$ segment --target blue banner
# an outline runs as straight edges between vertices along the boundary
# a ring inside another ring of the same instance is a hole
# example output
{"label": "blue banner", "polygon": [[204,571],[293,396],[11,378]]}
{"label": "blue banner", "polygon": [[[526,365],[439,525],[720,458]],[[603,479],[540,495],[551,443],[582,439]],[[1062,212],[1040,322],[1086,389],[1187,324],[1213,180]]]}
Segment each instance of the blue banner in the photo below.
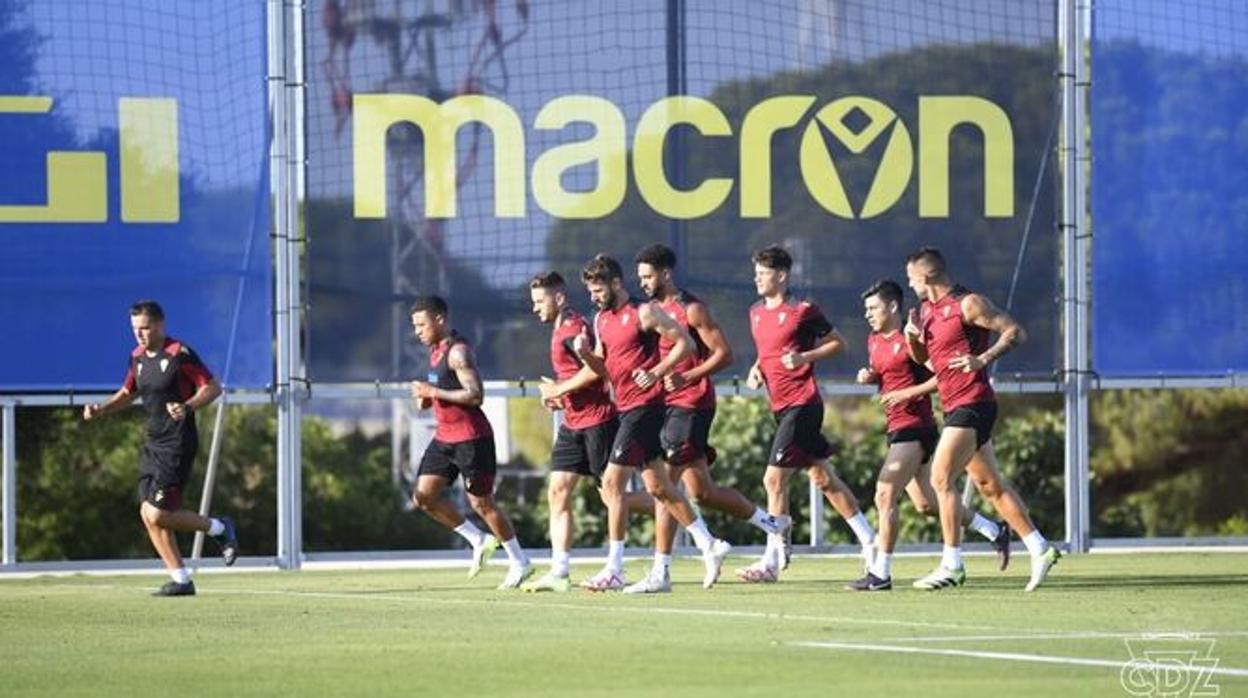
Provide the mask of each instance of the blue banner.
{"label": "blue banner", "polygon": [[0,2],[0,305],[4,339],[0,343],[0,391],[113,389],[121,384],[133,342],[127,308],[138,299],[155,299],[165,308],[168,332],[194,348],[224,385],[261,388],[272,382],[272,343],[265,12],[263,3],[170,3],[153,0],[111,0],[104,4]]}
{"label": "blue banner", "polygon": [[589,310],[579,271],[590,257],[604,251],[624,263],[627,288],[639,295],[633,256],[642,246],[660,241],[677,251],[677,281],[710,304],[737,357],[723,378],[744,374],[755,357],[747,310],[757,299],[749,253],[768,244],[784,244],[794,256],[794,290],[815,299],[849,341],[849,352],[822,368],[826,375],[851,376],[867,361],[861,292],[883,276],[904,281],[904,259],[922,245],[944,250],[954,278],[1011,311],[1031,338],[1001,362],[998,376],[1052,377],[1059,342],[1055,230],[1056,32],[1054,5],[1050,0],[893,0],[844,2],[687,0],[680,14],[666,1],[506,0],[496,3],[317,3],[309,7],[307,116],[308,372],[313,382],[403,380],[422,369],[425,351],[413,337],[406,312],[416,294],[437,293],[449,300],[452,325],[472,341],[484,376],[496,379],[534,378],[548,372],[548,329],[533,319],[527,279],[552,268],[569,280],[572,304]]}
{"label": "blue banner", "polygon": [[1100,0],[1096,6],[1093,51],[1092,128],[1093,164],[1093,353],[1095,370],[1105,376],[1206,375],[1248,371],[1248,277],[1242,267],[1248,255],[1248,25],[1248,15],[1228,3],[1203,0],[1175,3],[1164,0]]}

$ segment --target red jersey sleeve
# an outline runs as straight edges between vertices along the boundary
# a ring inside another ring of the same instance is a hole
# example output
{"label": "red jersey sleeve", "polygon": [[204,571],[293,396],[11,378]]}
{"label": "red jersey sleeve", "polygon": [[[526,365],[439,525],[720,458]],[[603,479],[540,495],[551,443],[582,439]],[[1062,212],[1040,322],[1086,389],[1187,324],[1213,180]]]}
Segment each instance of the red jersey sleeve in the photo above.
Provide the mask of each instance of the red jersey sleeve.
{"label": "red jersey sleeve", "polygon": [[129,392],[134,393],[137,389],[136,375],[134,365],[134,358],[131,357],[128,365],[128,369],[123,382],[123,388]]}
{"label": "red jersey sleeve", "polygon": [[212,383],[213,376],[194,351],[188,346],[182,345],[180,352],[180,371],[188,382],[197,388]]}

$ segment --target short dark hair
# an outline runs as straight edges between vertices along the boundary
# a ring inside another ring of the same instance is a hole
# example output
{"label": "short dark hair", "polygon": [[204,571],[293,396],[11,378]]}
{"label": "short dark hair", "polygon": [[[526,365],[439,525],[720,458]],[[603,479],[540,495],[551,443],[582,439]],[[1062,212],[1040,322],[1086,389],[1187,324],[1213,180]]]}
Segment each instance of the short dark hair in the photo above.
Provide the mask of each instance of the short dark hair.
{"label": "short dark hair", "polygon": [[419,312],[425,312],[431,315],[441,315],[446,316],[448,313],[448,306],[445,300],[439,296],[435,295],[423,295],[416,298],[410,310],[409,315],[413,315]]}
{"label": "short dark hair", "polygon": [[587,263],[582,272],[582,278],[585,283],[608,283],[614,279],[623,279],[623,272],[619,263],[608,255],[600,253],[593,258]]}
{"label": "short dark hair", "polygon": [[634,261],[638,264],[647,264],[657,269],[666,269],[670,270],[675,268],[677,260],[675,252],[669,247],[659,243],[644,246],[636,255]]}
{"label": "short dark hair", "polygon": [[154,320],[164,320],[164,312],[160,305],[154,300],[141,300],[134,303],[130,308],[130,317],[145,315]]}
{"label": "short dark hair", "polygon": [[900,308],[903,298],[901,286],[896,282],[890,279],[881,279],[875,283],[861,294],[861,297],[864,301],[872,296],[879,296],[882,301],[886,302],[897,302]]}
{"label": "short dark hair", "polygon": [[939,249],[932,247],[922,247],[909,255],[907,259],[907,264],[922,263],[926,265],[936,274],[944,274],[946,267],[945,260]]}
{"label": "short dark hair", "polygon": [[565,288],[565,282],[563,277],[556,271],[551,270],[536,274],[529,280],[529,289],[561,290]]}
{"label": "short dark hair", "polygon": [[774,270],[783,270],[787,271],[791,270],[793,262],[792,258],[784,248],[777,245],[771,245],[758,250],[752,255],[752,262]]}

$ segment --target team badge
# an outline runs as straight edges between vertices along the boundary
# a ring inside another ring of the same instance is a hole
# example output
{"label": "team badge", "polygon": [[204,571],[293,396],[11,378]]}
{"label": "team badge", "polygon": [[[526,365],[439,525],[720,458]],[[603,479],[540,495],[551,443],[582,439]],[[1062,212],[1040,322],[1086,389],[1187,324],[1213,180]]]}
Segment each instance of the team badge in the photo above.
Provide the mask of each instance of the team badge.
{"label": "team badge", "polygon": [[787,317],[787,313],[783,312],[781,312],[778,317],[778,324],[783,324],[785,320]]}
{"label": "team badge", "polygon": [[162,358],[159,364],[161,372],[164,373],[169,365],[169,360],[166,358]]}
{"label": "team badge", "polygon": [[899,343],[895,343],[892,345],[893,349],[893,354],[896,355],[900,352],[901,348],[901,344]]}
{"label": "team badge", "polygon": [[943,309],[943,318],[948,319],[950,315],[951,311],[951,306],[945,306]]}

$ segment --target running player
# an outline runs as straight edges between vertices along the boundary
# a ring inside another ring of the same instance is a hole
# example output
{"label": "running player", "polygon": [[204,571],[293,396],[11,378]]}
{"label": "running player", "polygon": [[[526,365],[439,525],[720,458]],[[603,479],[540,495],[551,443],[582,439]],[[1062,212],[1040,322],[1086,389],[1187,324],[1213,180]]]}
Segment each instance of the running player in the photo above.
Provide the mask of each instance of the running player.
{"label": "running player", "polygon": [[[772,515],[788,515],[787,487],[794,470],[802,468],[851,528],[862,548],[864,563],[869,565],[874,551],[874,530],[861,511],[854,495],[827,464],[834,448],[822,434],[824,406],[811,364],[834,356],[845,348],[845,342],[813,302],[792,297],[788,289],[792,260],[787,251],[778,246],[769,246],[753,254],[755,285],[761,300],[750,309],[750,323],[758,357],[748,374],[747,384],[754,390],[766,386],[777,429],[764,479]],[[770,535],[763,559],[737,573],[746,582],[776,582],[783,559],[783,536]]]}
{"label": "running player", "polygon": [[[499,546],[500,539],[511,564],[500,589],[517,588],[533,572],[529,559],[519,544],[507,515],[494,503],[493,494],[496,471],[496,460],[492,428],[480,406],[483,400],[483,388],[470,345],[450,327],[448,305],[439,296],[424,296],[417,299],[409,312],[414,332],[420,342],[431,348],[428,381],[411,381],[411,393],[422,409],[432,406],[437,426],[434,437],[423,455],[412,497],[415,504],[437,522],[462,536],[473,547],[473,557],[468,576],[475,577]],[[462,474],[470,506],[486,523],[494,535],[486,534],[460,513],[455,505],[443,498],[444,489]]]}
{"label": "running player", "polygon": [[[592,344],[592,330],[587,319],[568,305],[564,279],[555,270],[534,275],[529,284],[533,311],[541,323],[553,325],[550,354],[556,380],[545,379],[539,388],[546,407],[561,412],[562,418],[552,451],[548,498],[550,513],[549,531],[552,548],[552,566],[546,574],[522,587],[527,591],[567,591],[570,587],[569,553],[573,532],[572,496],[579,478],[589,477],[599,486],[618,427],[616,411],[606,385],[596,373],[577,357],[575,346],[578,338],[588,346]],[[653,511],[653,500],[646,492],[627,493],[626,501],[629,511]]]}
{"label": "running player", "polygon": [[176,532],[204,531],[220,545],[226,566],[235,563],[238,546],[234,524],[229,517],[212,518],[181,508],[183,491],[189,480],[199,441],[194,412],[207,406],[221,394],[221,387],[197,355],[188,345],[166,334],[164,310],[154,300],[136,302],[130,309],[130,322],[137,346],[129,358],[129,368],[122,387],[102,403],[84,405],[83,418],[87,421],[125,408],[141,397],[147,416],[146,437],[140,454],[138,488],[141,518],[150,539],[171,577],[154,595],[159,596],[191,596],[197,593],[189,572],[184,566],[176,538]]}
{"label": "running player", "polygon": [[[647,491],[688,529],[702,555],[706,570],[702,586],[709,589],[718,579],[723,561],[732,546],[711,536],[703,520],[672,483],[662,461],[661,436],[665,411],[663,382],[694,348],[690,335],[655,303],[639,301],[628,296],[623,286],[623,271],[616,260],[600,253],[585,266],[582,277],[593,301],[599,309],[594,322],[596,345],[592,353],[583,341],[577,344],[579,356],[597,372],[609,380],[620,415],[620,426],[604,476],[602,491],[609,511],[609,555],[606,567],[582,585],[597,591],[621,589],[626,585],[622,565],[627,512],[623,501],[625,485],[636,468],[640,470]],[[660,360],[658,344],[663,337],[673,345],[671,351]]]}
{"label": "running player", "polygon": [[[910,359],[902,332],[902,289],[893,280],[881,280],[862,293],[866,319],[872,331],[868,338],[869,367],[860,369],[857,378],[858,383],[879,385],[880,401],[886,412],[888,452],[877,479],[875,498],[879,525],[874,562],[863,577],[847,585],[848,590],[877,591],[891,589],[891,564],[898,533],[897,504],[903,490],[908,494],[917,511],[923,516],[937,516],[936,497],[930,482],[930,459],[939,435],[935,425],[929,394],[937,389],[936,379],[927,370]],[[1002,523],[996,523],[964,507],[960,520],[989,539],[997,551],[1000,568],[1005,569],[1009,559],[1009,528]]]}
{"label": "running player", "polygon": [[[1006,313],[996,308],[988,299],[954,283],[947,274],[945,260],[937,249],[924,247],[908,257],[906,267],[909,285],[922,301],[920,310],[911,309],[905,331],[908,350],[915,362],[925,364],[935,371],[945,420],[932,461],[932,484],[936,491],[945,546],[941,563],[932,573],[914,583],[915,588],[932,590],[961,585],[966,578],[961,551],[960,495],[956,487],[957,476],[965,470],[979,491],[1021,538],[1031,557],[1031,575],[1024,591],[1033,591],[1045,578],[1061,553],[1035,528],[1019,495],[1000,473],[990,438],[997,414],[996,396],[989,382],[986,367],[1026,338],[1023,328]],[[996,343],[989,344],[990,332],[999,334]]]}
{"label": "running player", "polygon": [[[715,452],[708,442],[716,405],[716,395],[710,376],[733,362],[732,351],[722,331],[704,302],[676,285],[673,274],[677,259],[674,251],[662,244],[652,244],[640,250],[635,258],[641,290],[690,334],[696,350],[684,358],[664,380],[667,408],[661,440],[670,477],[675,482],[683,482],[698,507],[711,507],[751,523],[767,534],[783,534],[791,522],[787,516],[774,516],[751,502],[735,489],[714,484],[708,468],[715,458]],[[673,544],[677,528],[675,520],[665,507],[655,507],[655,562],[647,577],[625,589],[625,593],[653,593],[670,591],[670,567]],[[659,356],[665,359],[675,344],[665,336],[659,339]]]}

